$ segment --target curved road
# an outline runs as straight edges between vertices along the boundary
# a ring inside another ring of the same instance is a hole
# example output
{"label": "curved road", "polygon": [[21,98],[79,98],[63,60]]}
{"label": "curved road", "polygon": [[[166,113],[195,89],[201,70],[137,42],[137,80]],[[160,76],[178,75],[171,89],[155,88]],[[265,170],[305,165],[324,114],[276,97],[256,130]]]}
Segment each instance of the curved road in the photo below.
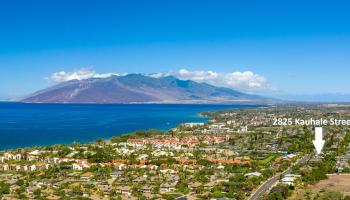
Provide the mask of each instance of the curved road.
{"label": "curved road", "polygon": [[[277,174],[276,175],[265,182],[250,196],[249,200],[257,200],[261,197],[268,191],[272,188],[272,186],[276,184],[278,182],[281,175],[285,175],[291,173],[291,167],[289,167],[289,168],[281,173]],[[309,160],[311,156],[312,155],[306,155],[300,159],[295,163],[292,165],[302,164]]]}

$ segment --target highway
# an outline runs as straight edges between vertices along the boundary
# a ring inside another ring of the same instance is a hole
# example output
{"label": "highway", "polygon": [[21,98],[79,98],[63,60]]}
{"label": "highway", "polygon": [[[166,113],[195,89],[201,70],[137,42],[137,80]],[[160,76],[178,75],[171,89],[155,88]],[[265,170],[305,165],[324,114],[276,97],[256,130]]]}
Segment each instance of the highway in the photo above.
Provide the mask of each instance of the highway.
{"label": "highway", "polygon": [[[256,191],[253,192],[249,199],[250,200],[257,200],[260,198],[276,184],[279,180],[281,175],[283,175],[291,173],[292,170],[290,166],[289,168],[284,171],[281,173],[276,174],[275,176],[269,179],[261,185],[259,187]],[[309,155],[306,155],[293,164],[293,166],[298,164],[302,164],[309,160],[311,157],[310,153]]]}

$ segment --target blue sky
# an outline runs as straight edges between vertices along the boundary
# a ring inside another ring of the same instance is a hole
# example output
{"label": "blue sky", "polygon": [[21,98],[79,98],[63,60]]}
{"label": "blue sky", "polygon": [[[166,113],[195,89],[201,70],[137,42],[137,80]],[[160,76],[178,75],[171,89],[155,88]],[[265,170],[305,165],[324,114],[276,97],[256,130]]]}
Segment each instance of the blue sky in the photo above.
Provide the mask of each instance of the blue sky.
{"label": "blue sky", "polygon": [[182,69],[189,71],[189,76],[199,72],[206,72],[210,70],[224,76],[233,72],[244,72],[249,71],[266,80],[266,87],[256,92],[271,95],[309,94],[350,93],[350,20],[349,3],[345,1],[303,1],[295,0],[273,1],[228,1],[182,0],[172,1],[168,0],[126,1],[53,0],[49,1],[44,0],[22,1],[0,1],[0,100],[21,96],[56,83],[46,79],[56,72],[63,71],[67,72],[78,71],[82,68],[92,70],[98,73],[175,73]]}

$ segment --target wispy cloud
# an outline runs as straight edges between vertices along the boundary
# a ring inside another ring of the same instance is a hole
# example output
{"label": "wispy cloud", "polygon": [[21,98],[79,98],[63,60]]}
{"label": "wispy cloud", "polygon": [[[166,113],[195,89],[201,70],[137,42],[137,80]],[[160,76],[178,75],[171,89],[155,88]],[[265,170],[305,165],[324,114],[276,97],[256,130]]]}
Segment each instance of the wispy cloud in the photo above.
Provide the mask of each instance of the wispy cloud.
{"label": "wispy cloud", "polygon": [[50,77],[46,77],[46,79],[51,80],[55,82],[63,82],[73,80],[82,80],[92,78],[105,78],[109,77],[113,75],[119,75],[117,76],[121,75],[116,73],[111,73],[99,74],[92,70],[84,68],[78,70],[70,72],[62,71],[53,73]]}

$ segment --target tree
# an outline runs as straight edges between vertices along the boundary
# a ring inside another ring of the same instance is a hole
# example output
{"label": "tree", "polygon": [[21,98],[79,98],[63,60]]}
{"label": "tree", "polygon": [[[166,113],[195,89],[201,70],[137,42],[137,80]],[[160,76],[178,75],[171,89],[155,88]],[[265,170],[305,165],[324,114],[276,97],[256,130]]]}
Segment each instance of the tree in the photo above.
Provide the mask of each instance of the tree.
{"label": "tree", "polygon": [[21,186],[15,190],[15,194],[18,199],[25,199],[25,193],[24,195],[25,190],[25,186],[21,185],[23,186]]}
{"label": "tree", "polygon": [[33,193],[36,199],[39,199],[41,196],[41,191],[42,190],[38,189],[33,192]]}
{"label": "tree", "polygon": [[275,191],[277,192],[272,192],[269,194],[267,199],[270,200],[284,200],[283,196],[281,192]]}
{"label": "tree", "polygon": [[10,192],[10,185],[6,183],[2,182],[0,182],[0,196],[3,196],[5,194],[9,194]]}
{"label": "tree", "polygon": [[72,150],[66,146],[62,147],[57,153],[57,155],[61,158],[63,158],[66,157],[70,152],[71,154]]}
{"label": "tree", "polygon": [[224,196],[220,190],[216,190],[212,193],[212,197],[215,198],[220,198],[224,197]]}
{"label": "tree", "polygon": [[95,154],[91,155],[88,156],[88,162],[93,163],[104,163],[111,162],[113,159],[112,153],[107,151],[106,149],[99,148],[97,149]]}
{"label": "tree", "polygon": [[350,196],[346,196],[345,195],[344,200],[350,200]]}
{"label": "tree", "polygon": [[288,186],[284,185],[278,185],[273,188],[272,189],[270,193],[267,198],[269,200],[278,200],[287,199],[290,194],[290,188]]}
{"label": "tree", "polygon": [[343,194],[339,192],[333,191],[327,191],[325,192],[320,194],[319,196],[315,197],[315,200],[343,200]]}
{"label": "tree", "polygon": [[176,185],[176,189],[180,192],[184,194],[187,194],[189,191],[188,184],[184,179],[180,179],[178,183]]}

